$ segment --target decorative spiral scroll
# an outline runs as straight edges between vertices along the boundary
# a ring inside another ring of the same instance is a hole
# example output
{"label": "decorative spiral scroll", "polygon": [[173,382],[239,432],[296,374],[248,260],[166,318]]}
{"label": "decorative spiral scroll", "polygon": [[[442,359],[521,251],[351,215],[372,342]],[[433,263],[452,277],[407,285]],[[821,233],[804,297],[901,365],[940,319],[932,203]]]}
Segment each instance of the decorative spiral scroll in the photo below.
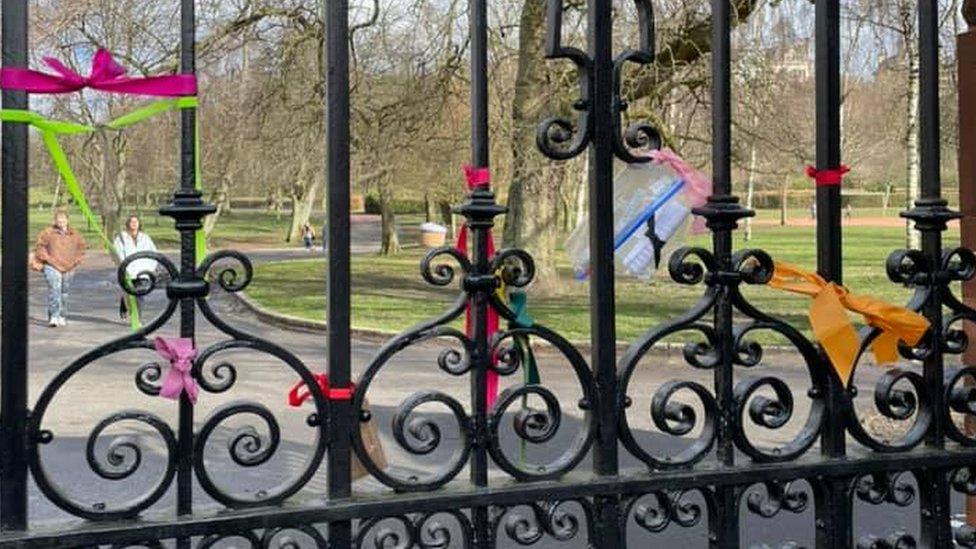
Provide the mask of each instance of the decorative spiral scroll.
{"label": "decorative spiral scroll", "polygon": [[947,276],[950,281],[962,282],[972,280],[976,275],[976,254],[968,248],[961,247],[944,251],[941,266],[943,271]]}
{"label": "decorative spiral scroll", "polygon": [[[470,521],[466,515],[459,511],[451,510],[424,514],[417,517],[414,522],[417,539],[417,545],[422,549],[449,549],[453,547],[468,547],[473,537],[473,531]],[[450,526],[451,522],[458,528],[459,536],[458,543],[454,545]],[[444,522],[446,518],[450,523]]]}
{"label": "decorative spiral scroll", "polygon": [[945,422],[948,436],[958,443],[970,447],[976,446],[976,439],[966,434],[956,423],[952,417],[951,412],[956,412],[967,418],[976,415],[976,368],[967,367],[959,369],[952,373],[946,383],[946,391],[945,398],[948,405],[946,412]]}
{"label": "decorative spiral scroll", "polygon": [[[560,428],[562,415],[561,405],[556,395],[542,385],[520,385],[511,387],[503,391],[488,414],[488,451],[498,466],[515,478],[521,480],[538,480],[555,478],[575,468],[586,455],[594,437],[593,415],[589,412],[595,407],[597,397],[591,372],[584,359],[570,342],[539,324],[530,328],[520,328],[500,333],[495,343],[496,348],[515,337],[524,336],[538,338],[549,343],[566,359],[574,373],[582,393],[582,399],[577,406],[584,411],[581,427],[564,452],[549,463],[518,464],[502,450],[501,428],[506,412],[517,403],[525,402],[533,395],[541,399],[544,405],[544,409],[525,408],[515,413],[512,420],[515,434],[521,440],[531,444],[541,444],[551,441]],[[508,358],[509,373],[519,366],[519,360]]]}
{"label": "decorative spiral scroll", "polygon": [[773,276],[775,269],[775,264],[771,256],[763,250],[755,249],[747,249],[736,253],[732,257],[732,263],[734,271],[740,275],[743,282],[752,285],[764,285],[770,282]]}
{"label": "decorative spiral scroll", "polygon": [[451,284],[455,278],[455,267],[447,263],[439,262],[444,256],[449,257],[456,262],[464,273],[470,272],[471,266],[470,260],[453,246],[445,246],[430,250],[423,258],[420,265],[420,272],[425,281],[432,285],[439,286],[447,286]]}
{"label": "decorative spiral scroll", "polygon": [[908,507],[914,502],[916,494],[915,486],[904,478],[905,473],[882,473],[870,474],[857,479],[854,489],[855,493],[860,500],[875,505],[889,503],[901,507]]}
{"label": "decorative spiral scroll", "polygon": [[693,407],[682,402],[674,400],[675,396],[685,392],[693,393],[701,404],[704,410],[700,434],[690,445],[674,456],[654,456],[638,444],[628,423],[625,411],[621,410],[621,419],[624,427],[621,432],[621,440],[630,452],[653,468],[659,469],[683,467],[697,462],[705,457],[713,445],[716,433],[717,405],[713,396],[708,390],[695,381],[668,381],[655,392],[651,405],[651,417],[656,427],[666,434],[676,437],[685,437],[698,425],[698,417]]}
{"label": "decorative spiral scroll", "polygon": [[212,268],[221,260],[231,260],[239,265],[243,272],[239,272],[233,265],[221,266],[216,269],[214,278],[222,289],[231,293],[240,292],[247,288],[253,278],[253,265],[247,256],[239,252],[231,250],[222,250],[209,255],[202,261],[197,270],[197,276],[204,279],[208,279]]}
{"label": "decorative spiral scroll", "polygon": [[280,443],[280,427],[273,413],[263,405],[247,401],[234,401],[226,404],[214,410],[207,418],[197,434],[193,457],[194,470],[202,488],[214,499],[230,507],[238,508],[277,503],[289,497],[303,487],[314,474],[321,459],[323,445],[317,444],[306,465],[295,478],[274,489],[261,489],[246,497],[229,492],[218,486],[211,476],[206,457],[207,443],[223,423],[232,418],[239,417],[258,418],[268,433],[264,435],[252,422],[228,432],[226,448],[228,457],[239,467],[251,468],[265,464],[275,455]]}
{"label": "decorative spiral scroll", "polygon": [[[673,525],[683,528],[692,528],[702,523],[702,519],[715,514],[715,501],[712,493],[706,489],[689,490],[657,491],[652,493],[633,496],[626,500],[625,512],[621,515],[625,522],[629,522],[629,518],[633,516],[635,522],[642,529],[655,534],[661,533]],[[703,501],[706,509],[703,510],[701,502],[690,500],[690,496],[697,494]]]}
{"label": "decorative spiral scroll", "polygon": [[670,277],[677,283],[687,285],[696,285],[702,282],[706,272],[715,272],[718,266],[714,256],[711,252],[703,248],[683,247],[674,251],[669,258],[668,269]]}
{"label": "decorative spiral scroll", "polygon": [[807,509],[809,502],[809,493],[803,490],[794,489],[794,482],[768,481],[762,484],[764,492],[753,490],[747,497],[747,507],[751,512],[764,518],[771,518],[783,511],[799,515]]}
{"label": "decorative spiral scroll", "polygon": [[498,273],[502,281],[506,286],[521,288],[531,283],[535,276],[535,262],[531,255],[520,249],[504,249],[495,254],[490,267],[491,272]]}
{"label": "decorative spiral scroll", "polygon": [[[775,430],[784,427],[792,418],[794,410],[794,399],[792,391],[788,385],[778,377],[767,377],[743,379],[734,389],[736,408],[734,427],[734,439],[738,448],[755,460],[761,462],[792,460],[807,451],[817,439],[823,419],[822,403],[817,399],[813,402],[805,424],[794,438],[786,444],[768,450],[759,448],[750,440],[745,427],[745,415],[754,425],[767,429]],[[772,390],[774,397],[770,397],[757,394],[763,387]]]}
{"label": "decorative spiral scroll", "polygon": [[886,262],[886,272],[890,280],[895,283],[908,286],[917,284],[926,279],[931,271],[931,266],[927,258],[922,252],[915,250],[897,250],[890,254]]}
{"label": "decorative spiral scroll", "polygon": [[[540,123],[536,133],[536,144],[538,148],[544,155],[553,160],[566,160],[576,157],[584,151],[590,143],[590,133],[588,127],[589,112],[582,111],[575,125],[565,118],[555,117],[547,118]],[[575,108],[586,107],[584,101],[576,102]]]}
{"label": "decorative spiral scroll", "polygon": [[[914,416],[912,423],[905,434],[895,440],[880,440],[869,434],[860,421],[849,421],[849,431],[859,442],[876,451],[883,452],[898,452],[910,449],[921,443],[933,419],[933,414],[924,379],[917,373],[897,368],[893,368],[885,371],[879,378],[874,393],[875,407],[882,416],[895,421],[908,421]],[[853,406],[853,399],[847,399],[848,413],[852,418],[858,418]]]}
{"label": "decorative spiral scroll", "polygon": [[972,467],[964,467],[952,471],[950,478],[950,482],[954,490],[962,494],[970,496],[976,496],[976,468]]}
{"label": "decorative spiral scroll", "polygon": [[[447,549],[451,547],[469,547],[473,540],[473,532],[470,520],[462,511],[450,510],[421,514],[412,519],[404,515],[376,517],[362,521],[359,526],[354,543],[354,547],[361,548],[372,547],[376,549]],[[454,543],[453,531],[459,535],[458,543]]]}
{"label": "decorative spiral scroll", "polygon": [[[210,549],[214,547],[219,543],[231,540],[238,540],[232,546],[236,548],[250,547],[252,549],[263,548],[262,541],[258,534],[250,530],[244,530],[230,534],[214,534],[206,536],[202,539],[195,549]],[[241,545],[242,542],[247,545]]]}
{"label": "decorative spiral scroll", "polygon": [[377,517],[365,520],[360,525],[354,544],[357,549],[366,549],[367,541],[372,536],[374,549],[411,549],[416,546],[417,534],[413,523],[407,516]]}
{"label": "decorative spiral scroll", "polygon": [[914,549],[918,546],[914,537],[907,533],[902,531],[898,531],[884,538],[872,535],[868,535],[861,538],[857,544],[857,549]]}
{"label": "decorative spiral scroll", "polygon": [[134,263],[141,260],[150,260],[154,261],[165,270],[171,280],[179,277],[179,269],[162,253],[145,251],[135,253],[125,258],[119,265],[116,272],[117,280],[121,289],[128,294],[135,296],[145,296],[157,289],[158,279],[156,272],[139,272],[135,278],[128,276],[128,268]]}
{"label": "decorative spiral scroll", "polygon": [[[315,547],[317,548],[328,547],[328,543],[322,533],[316,527],[309,525],[305,525],[297,527],[269,528],[264,531],[261,541],[261,549],[303,549],[307,547]],[[311,543],[302,543],[307,541]]]}
{"label": "decorative spiral scroll", "polygon": [[[588,500],[582,499],[540,502],[510,507],[503,510],[495,519],[495,524],[501,525],[506,537],[519,545],[526,546],[534,545],[547,536],[557,542],[567,542],[577,538],[582,530],[581,526],[585,526],[587,539],[582,541],[592,541],[589,530],[592,523],[592,506]],[[568,508],[572,504],[579,508],[582,515],[582,522],[579,515]]]}
{"label": "decorative spiral scroll", "polygon": [[158,396],[161,389],[162,367],[158,362],[149,362],[139,367],[135,375],[135,384],[140,391],[149,396]]}
{"label": "decorative spiral scroll", "polygon": [[[614,102],[612,111],[614,153],[620,160],[630,163],[648,162],[649,158],[646,153],[661,147],[662,141],[659,130],[647,122],[634,122],[623,131],[622,117],[630,106],[621,93],[624,69],[627,63],[646,65],[652,63],[655,57],[654,44],[654,26],[653,7],[650,0],[635,0],[638,17],[638,27],[640,31],[640,43],[638,49],[628,49],[618,55],[614,61],[612,76]],[[643,152],[636,154],[632,148]]]}

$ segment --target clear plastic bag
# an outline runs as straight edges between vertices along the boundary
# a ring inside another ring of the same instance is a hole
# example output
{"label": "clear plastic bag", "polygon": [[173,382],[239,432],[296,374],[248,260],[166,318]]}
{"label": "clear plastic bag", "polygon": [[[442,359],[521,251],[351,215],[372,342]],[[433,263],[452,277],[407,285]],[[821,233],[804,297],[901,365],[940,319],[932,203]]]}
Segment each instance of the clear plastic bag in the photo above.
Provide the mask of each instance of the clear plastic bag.
{"label": "clear plastic bag", "polygon": [[[691,207],[686,199],[685,184],[669,167],[653,163],[628,165],[614,180],[614,247],[617,272],[643,279],[649,279],[661,265],[665,264],[671,252],[683,242],[692,218]],[[590,271],[589,226],[584,222],[571,233],[566,242],[567,252],[572,262],[575,276],[579,279],[587,278]]]}

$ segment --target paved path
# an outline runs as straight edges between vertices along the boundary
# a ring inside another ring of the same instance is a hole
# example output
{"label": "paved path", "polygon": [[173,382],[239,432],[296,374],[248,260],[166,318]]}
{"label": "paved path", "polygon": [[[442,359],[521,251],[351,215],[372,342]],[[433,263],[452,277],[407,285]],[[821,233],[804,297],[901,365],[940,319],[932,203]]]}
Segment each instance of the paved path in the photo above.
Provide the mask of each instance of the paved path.
{"label": "paved path", "polygon": [[[43,425],[54,432],[54,442],[43,448],[43,458],[53,478],[78,500],[93,505],[119,502],[149,486],[163,466],[163,448],[151,432],[127,423],[127,429],[110,429],[96,448],[96,456],[104,457],[110,435],[135,432],[146,448],[140,473],[116,484],[96,477],[85,462],[85,445],[91,429],[101,418],[123,409],[137,408],[158,414],[175,426],[175,403],[145,396],[137,390],[133,381],[137,367],[155,358],[151,352],[133,352],[107,357],[87,367],[58,392]],[[226,441],[243,423],[231,421],[208,445],[206,456],[218,483],[231,491],[244,486],[244,493],[272,487],[303,465],[312,431],[305,423],[308,410],[291,409],[285,403],[286,393],[297,377],[282,363],[251,350],[223,353],[219,359],[235,365],[239,377],[232,390],[222,394],[203,393],[197,408],[197,427],[220,405],[242,399],[260,402],[272,410],[281,426],[282,444],[275,457],[261,468],[239,468],[228,459]],[[119,292],[113,284],[112,268],[104,258],[94,257],[76,277],[68,328],[50,329],[44,324],[44,285],[39,276],[31,278],[30,402],[35,402],[45,386],[73,359],[128,332],[126,325],[117,318]],[[427,344],[407,350],[383,370],[368,394],[390,462],[423,476],[432,470],[431,464],[447,458],[456,433],[443,410],[433,405],[421,408],[442,425],[445,441],[442,449],[420,459],[398,449],[389,428],[397,404],[420,388],[436,388],[466,403],[468,391],[466,378],[452,378],[437,368],[436,359],[443,345]],[[710,374],[682,366],[680,352],[654,354],[636,375],[632,419],[642,442],[659,451],[673,451],[674,441],[650,433],[648,408],[653,389],[674,375],[710,385]],[[286,331],[264,325],[219,291],[211,300],[219,316],[234,327],[281,345],[315,371],[325,369],[325,336]],[[781,515],[774,520],[762,521],[743,511],[745,547],[759,541],[780,541],[812,539],[813,530],[812,510],[801,516]],[[549,351],[540,353],[544,381],[564,404],[577,402],[581,393],[567,366]],[[917,531],[916,512],[897,511],[883,516],[869,508],[858,516],[859,524],[877,533],[890,532],[889,525],[902,523],[910,531]],[[579,426],[580,411],[564,405],[564,423],[558,436],[546,446],[547,452],[528,455],[529,459],[546,460],[553,448],[563,450]],[[794,387],[805,387],[805,375],[786,358],[773,356],[770,372],[783,378]],[[358,377],[378,350],[380,342],[362,341],[353,345],[352,368]],[[37,520],[65,517],[34,489],[30,509]],[[198,314],[198,336],[200,348],[227,339]],[[303,249],[250,252],[256,262],[309,256]],[[657,542],[693,539],[705,543],[705,528],[697,528],[692,535],[675,529],[653,539]],[[807,401],[801,388],[797,393],[797,418],[790,425],[795,429],[805,417]],[[306,494],[324,493],[324,469],[307,485]],[[148,315],[158,314],[166,300],[160,295],[152,295],[147,303]],[[622,467],[627,470],[641,470],[640,464],[621,450]],[[632,527],[633,547],[646,546],[646,538]],[[173,320],[158,333],[176,336],[179,327]],[[382,489],[375,481],[362,481],[357,489],[368,491]],[[771,443],[783,437],[776,433],[757,438]],[[201,490],[197,498],[204,506],[210,501]],[[172,493],[158,505],[172,505]],[[505,446],[513,453],[516,447],[510,439]],[[371,247],[368,243],[356,249],[364,252]],[[588,469],[588,460],[579,468]],[[553,547],[577,547],[571,544]]]}

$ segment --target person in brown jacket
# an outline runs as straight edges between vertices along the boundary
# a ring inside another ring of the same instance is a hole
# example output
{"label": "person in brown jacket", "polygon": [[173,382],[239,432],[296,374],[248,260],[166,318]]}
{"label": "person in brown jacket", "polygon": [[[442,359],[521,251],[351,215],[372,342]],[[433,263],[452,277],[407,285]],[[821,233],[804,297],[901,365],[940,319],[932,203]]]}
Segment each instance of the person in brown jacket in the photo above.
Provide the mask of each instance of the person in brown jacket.
{"label": "person in brown jacket", "polygon": [[48,311],[49,327],[65,326],[69,293],[75,270],[83,259],[87,244],[81,234],[70,228],[67,213],[63,210],[56,210],[53,226],[46,228],[39,234],[35,250],[35,259],[43,265],[42,271],[48,286]]}

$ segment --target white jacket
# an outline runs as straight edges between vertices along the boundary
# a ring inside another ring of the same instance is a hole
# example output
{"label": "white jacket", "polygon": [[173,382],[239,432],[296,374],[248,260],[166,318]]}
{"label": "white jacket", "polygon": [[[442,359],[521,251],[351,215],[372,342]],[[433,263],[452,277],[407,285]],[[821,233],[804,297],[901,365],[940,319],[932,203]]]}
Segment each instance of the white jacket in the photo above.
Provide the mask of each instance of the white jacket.
{"label": "white jacket", "polygon": [[[149,251],[155,252],[156,248],[154,243],[151,238],[145,233],[140,231],[134,241],[128,231],[124,231],[118,234],[114,242],[115,250],[118,257],[122,260],[138,252]],[[154,274],[157,267],[157,262],[150,259],[138,259],[129,264],[126,270],[128,275],[133,278],[146,273]]]}

